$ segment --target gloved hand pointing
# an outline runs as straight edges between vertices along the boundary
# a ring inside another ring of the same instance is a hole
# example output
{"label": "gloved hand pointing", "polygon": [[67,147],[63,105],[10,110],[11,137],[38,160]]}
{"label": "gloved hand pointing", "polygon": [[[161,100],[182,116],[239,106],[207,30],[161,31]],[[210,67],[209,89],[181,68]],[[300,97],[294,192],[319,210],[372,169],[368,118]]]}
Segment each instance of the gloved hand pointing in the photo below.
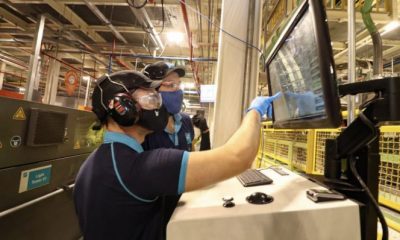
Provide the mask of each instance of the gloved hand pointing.
{"label": "gloved hand pointing", "polygon": [[249,111],[253,109],[258,111],[257,112],[260,114],[261,118],[265,113],[270,119],[272,116],[272,107],[271,103],[282,95],[280,91],[273,96],[269,97],[260,96],[255,98],[252,102],[250,106],[247,111]]}

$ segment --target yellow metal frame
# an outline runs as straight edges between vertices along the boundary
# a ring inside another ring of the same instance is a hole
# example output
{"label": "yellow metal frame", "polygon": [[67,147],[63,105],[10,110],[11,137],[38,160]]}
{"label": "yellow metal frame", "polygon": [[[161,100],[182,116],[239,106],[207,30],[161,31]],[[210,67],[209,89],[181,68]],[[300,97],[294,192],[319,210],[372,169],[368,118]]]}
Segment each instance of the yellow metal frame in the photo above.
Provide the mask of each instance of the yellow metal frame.
{"label": "yellow metal frame", "polygon": [[[337,135],[342,129],[326,129],[308,130],[286,129],[273,129],[270,121],[263,124],[260,146],[257,157],[258,167],[265,167],[271,165],[276,165],[277,163],[286,164],[292,169],[299,170],[307,173],[318,174],[323,174],[323,169],[317,170],[317,164],[324,164],[317,162],[325,150],[322,145],[320,133],[325,133]],[[380,143],[380,153],[381,157],[379,181],[379,189],[380,187],[379,200],[380,204],[387,206],[399,212],[400,212],[400,125],[394,126],[384,126],[380,127],[381,136]],[[296,153],[294,148],[301,148],[306,150],[306,161],[305,166],[295,160]],[[393,228],[400,231],[400,219],[388,219],[388,224]],[[279,145],[287,146],[287,152],[285,156],[279,153]],[[304,143],[304,136],[297,137],[297,132],[306,133],[306,140]],[[346,115],[345,111],[342,115]]]}
{"label": "yellow metal frame", "polygon": [[[320,172],[316,170],[317,160],[317,151],[319,151],[318,145],[319,146],[317,141],[319,141],[318,137],[318,133],[323,133],[321,132],[330,133],[334,133],[336,134],[340,132],[342,130],[340,129],[317,129],[319,130],[314,130],[314,135],[312,141],[313,141],[313,145],[312,158],[311,171],[309,171],[313,174],[321,174],[324,172]],[[325,151],[324,149],[323,151]]]}

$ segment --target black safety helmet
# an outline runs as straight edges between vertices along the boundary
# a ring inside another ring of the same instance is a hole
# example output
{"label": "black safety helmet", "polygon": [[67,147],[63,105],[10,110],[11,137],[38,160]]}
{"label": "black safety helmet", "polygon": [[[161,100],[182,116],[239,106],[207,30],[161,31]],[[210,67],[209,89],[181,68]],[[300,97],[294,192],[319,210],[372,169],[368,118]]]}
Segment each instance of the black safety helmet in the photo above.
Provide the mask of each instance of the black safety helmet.
{"label": "black safety helmet", "polygon": [[173,65],[173,64],[166,62],[161,61],[151,64],[147,65],[143,70],[143,74],[144,74],[151,79],[156,80],[161,80],[166,77],[166,76],[172,72],[176,72],[179,76],[180,77],[184,77],[185,75],[185,69],[182,67]]}
{"label": "black safety helmet", "polygon": [[[137,120],[138,110],[136,109],[134,100],[132,99],[131,92],[136,89],[141,88],[158,88],[162,81],[156,81],[152,80],[143,74],[139,72],[131,70],[126,70],[113,73],[109,75],[104,75],[97,80],[92,96],[92,110],[103,124],[107,118],[107,116],[111,116],[117,123],[123,126],[132,126]],[[118,105],[118,108],[114,107]]]}

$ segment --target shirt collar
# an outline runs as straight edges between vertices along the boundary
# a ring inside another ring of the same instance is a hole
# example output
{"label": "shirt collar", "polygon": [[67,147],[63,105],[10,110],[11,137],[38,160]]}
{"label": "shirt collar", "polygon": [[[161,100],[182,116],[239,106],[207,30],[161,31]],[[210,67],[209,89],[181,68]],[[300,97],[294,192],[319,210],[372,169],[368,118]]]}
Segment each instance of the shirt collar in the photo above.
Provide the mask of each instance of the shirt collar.
{"label": "shirt collar", "polygon": [[138,153],[140,153],[144,151],[142,147],[137,141],[137,140],[125,134],[114,132],[106,131],[104,138],[104,143],[108,143],[117,142],[126,145]]}
{"label": "shirt collar", "polygon": [[181,127],[182,123],[181,121],[182,117],[180,113],[176,113],[178,114],[174,114],[173,116],[175,124],[174,125],[175,131],[172,133],[169,132],[167,128],[164,129],[165,132],[169,134],[172,134],[179,132],[179,131]]}

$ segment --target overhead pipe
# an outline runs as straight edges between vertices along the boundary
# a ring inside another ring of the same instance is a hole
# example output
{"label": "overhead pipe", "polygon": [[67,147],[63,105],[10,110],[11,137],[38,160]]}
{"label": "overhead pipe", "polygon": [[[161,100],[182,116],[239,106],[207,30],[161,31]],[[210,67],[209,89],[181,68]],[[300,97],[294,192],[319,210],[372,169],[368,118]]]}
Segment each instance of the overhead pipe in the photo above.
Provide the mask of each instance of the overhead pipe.
{"label": "overhead pipe", "polygon": [[74,70],[84,73],[87,75],[91,76],[91,77],[95,78],[95,76],[90,74],[90,73],[83,71],[83,69],[81,69],[77,68],[70,64],[62,60],[52,56],[43,51],[41,53],[46,56],[59,62],[65,65]]}
{"label": "overhead pipe", "polygon": [[28,70],[28,66],[27,68],[26,63],[19,60],[16,60],[10,57],[5,55],[2,53],[0,53],[0,60],[6,62],[6,64],[8,64],[20,69],[27,71]]}
{"label": "overhead pipe", "polygon": [[371,13],[373,6],[373,0],[365,0],[364,3],[363,7],[361,9],[362,18],[365,25],[369,33],[370,33],[373,44],[373,74],[376,75],[381,75],[383,72],[383,54],[382,41],[381,36],[375,25],[373,21],[370,13]]}
{"label": "overhead pipe", "polygon": [[144,7],[137,9],[131,6],[130,7],[131,11],[140,22],[142,26],[146,28],[146,31],[149,31],[149,34],[151,39],[155,45],[157,47],[158,47],[161,52],[163,51],[165,47],[161,40],[161,39],[155,28],[152,23],[150,18],[147,13],[147,12]]}
{"label": "overhead pipe", "polygon": [[200,80],[198,74],[198,69],[195,62],[193,60],[193,51],[192,36],[192,32],[191,34],[189,23],[185,0],[180,0],[180,3],[182,11],[185,28],[187,35],[189,48],[190,50],[190,57],[189,61],[192,69],[193,75],[194,80],[197,87],[198,92],[200,88]]}
{"label": "overhead pipe", "polygon": [[170,60],[180,60],[196,62],[216,62],[217,60],[217,58],[195,58],[185,57],[165,56],[155,56],[151,55],[133,54],[123,53],[119,54],[115,54],[108,52],[102,52],[102,54],[107,55],[111,55],[120,56],[138,58],[147,59],[151,59]]}
{"label": "overhead pipe", "polygon": [[[108,54],[109,60],[109,62],[107,66],[107,70],[108,74],[111,74],[112,72],[112,67],[113,61],[114,59],[116,63],[122,67],[124,67],[129,70],[132,68],[126,63],[120,59],[116,57],[118,55],[114,54],[114,52],[116,43],[115,42],[115,38],[112,45],[112,49],[111,54]],[[120,54],[119,56],[121,56]]]}

